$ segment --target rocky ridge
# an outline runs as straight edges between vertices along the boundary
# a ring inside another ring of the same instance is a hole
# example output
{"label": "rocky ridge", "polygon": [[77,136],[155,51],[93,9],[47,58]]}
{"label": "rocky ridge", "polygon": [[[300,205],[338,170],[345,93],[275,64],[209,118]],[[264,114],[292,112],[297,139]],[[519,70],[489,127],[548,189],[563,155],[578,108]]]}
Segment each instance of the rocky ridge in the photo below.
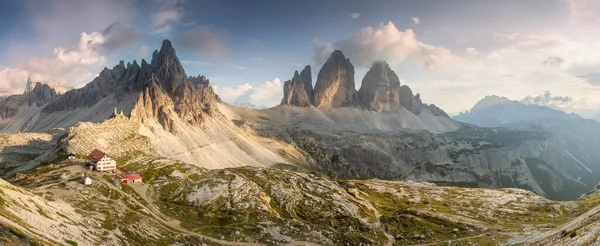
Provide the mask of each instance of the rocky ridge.
{"label": "rocky ridge", "polygon": [[349,59],[340,51],[336,50],[330,56],[319,72],[316,83],[313,90],[311,79],[310,65],[306,67],[300,74],[296,71],[293,79],[284,83],[283,91],[284,95],[281,105],[288,105],[300,107],[308,107],[312,105],[321,109],[345,107],[357,107],[372,111],[390,112],[398,112],[402,107],[416,115],[420,115],[424,108],[435,116],[449,117],[446,113],[436,106],[422,103],[419,94],[414,95],[409,87],[401,84],[397,75],[385,61],[376,61],[363,78],[361,88],[357,91],[355,90],[354,75],[354,68]]}
{"label": "rocky ridge", "polygon": [[24,94],[33,91],[33,90],[38,82],[39,83],[45,84],[49,86],[55,90],[58,94],[63,94],[70,90],[74,89],[73,88],[65,85],[58,81],[53,80],[34,82],[30,79],[32,78],[28,78],[24,92]]}
{"label": "rocky ridge", "polygon": [[20,95],[14,95],[4,98],[0,98],[0,121],[8,119],[14,117],[17,113],[19,109],[24,105],[37,107],[41,107],[51,102],[55,99],[59,97],[59,95],[53,88],[46,84],[38,83],[28,92]]}
{"label": "rocky ridge", "polygon": [[288,105],[292,105],[302,107],[309,107],[312,103],[313,89],[312,87],[311,70],[310,66],[306,66],[301,72],[300,74],[296,71],[292,80],[284,81],[284,95],[281,104]]}

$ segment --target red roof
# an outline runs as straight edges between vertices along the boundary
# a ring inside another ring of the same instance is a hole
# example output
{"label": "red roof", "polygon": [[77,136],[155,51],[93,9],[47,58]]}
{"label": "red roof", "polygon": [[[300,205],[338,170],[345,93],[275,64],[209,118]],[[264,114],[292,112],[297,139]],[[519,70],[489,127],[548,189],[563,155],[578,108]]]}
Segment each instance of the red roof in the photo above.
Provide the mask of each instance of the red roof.
{"label": "red roof", "polygon": [[103,157],[108,156],[105,153],[97,149],[94,149],[88,156],[89,159],[95,162],[96,162],[100,161]]}
{"label": "red roof", "polygon": [[129,180],[142,179],[141,175],[140,175],[136,173],[129,173],[131,174],[127,174],[127,177]]}

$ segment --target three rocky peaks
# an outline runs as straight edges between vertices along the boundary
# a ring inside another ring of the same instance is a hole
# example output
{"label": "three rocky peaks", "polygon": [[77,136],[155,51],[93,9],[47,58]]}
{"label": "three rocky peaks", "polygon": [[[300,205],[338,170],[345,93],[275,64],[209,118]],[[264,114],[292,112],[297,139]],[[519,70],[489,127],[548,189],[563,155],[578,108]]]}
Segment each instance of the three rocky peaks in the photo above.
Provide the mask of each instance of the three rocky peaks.
{"label": "three rocky peaks", "polygon": [[421,114],[423,108],[427,108],[434,115],[447,117],[446,113],[434,105],[423,104],[419,94],[414,95],[409,87],[401,84],[398,76],[385,61],[375,62],[363,79],[361,88],[356,92],[354,77],[354,67],[350,61],[340,50],[336,50],[329,57],[318,74],[316,83],[313,90],[310,66],[306,66],[299,74],[297,70],[292,79],[285,82],[283,90],[284,96],[281,104],[302,107],[308,107],[312,105],[319,108],[357,107],[374,111],[396,111],[403,108],[417,115]]}

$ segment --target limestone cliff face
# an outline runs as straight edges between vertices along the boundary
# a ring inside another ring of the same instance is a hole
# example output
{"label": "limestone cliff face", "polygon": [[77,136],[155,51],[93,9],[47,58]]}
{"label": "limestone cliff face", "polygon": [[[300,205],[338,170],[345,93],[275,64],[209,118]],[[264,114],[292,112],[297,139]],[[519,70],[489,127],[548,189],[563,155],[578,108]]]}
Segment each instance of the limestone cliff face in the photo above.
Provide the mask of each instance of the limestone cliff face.
{"label": "limestone cliff face", "polygon": [[417,115],[421,113],[423,106],[423,104],[420,98],[420,94],[414,95],[413,95],[412,91],[408,86],[404,85],[399,88],[400,100],[400,104],[409,111],[410,111]]}
{"label": "limestone cliff face", "polygon": [[188,78],[193,84],[198,85],[208,86],[210,85],[210,81],[203,75],[199,75],[197,76],[189,76]]}
{"label": "limestone cliff face", "polygon": [[310,73],[310,66],[306,66],[304,70],[300,74],[296,71],[292,80],[289,80],[284,83],[284,97],[281,104],[286,105],[290,105],[302,107],[309,107],[311,104],[312,93],[313,91]]}
{"label": "limestone cliff face", "polygon": [[60,82],[59,81],[51,80],[35,82],[29,78],[28,78],[24,92],[24,93],[28,93],[33,91],[37,84],[38,83],[46,84],[47,85],[54,89],[58,94],[63,94],[68,91],[73,89],[72,87],[66,86]]}
{"label": "limestone cliff face", "polygon": [[331,108],[351,106],[356,105],[357,98],[354,79],[354,68],[349,59],[346,58],[341,51],[337,50],[332,53],[319,72],[314,90],[314,106],[321,108]]}
{"label": "limestone cliff face", "polygon": [[166,130],[173,132],[177,131],[173,123],[178,119],[185,123],[192,125],[198,125],[204,122],[205,118],[211,116],[218,112],[216,104],[220,100],[212,88],[208,84],[208,80],[202,76],[199,78],[192,77],[192,80],[186,76],[185,72],[178,59],[170,41],[165,40],[160,51],[155,51],[150,65],[142,65],[142,69],[141,74],[145,75],[150,74],[149,80],[144,82],[147,85],[140,95],[131,113],[131,117],[143,122],[156,119]]}
{"label": "limestone cliff face", "polygon": [[0,98],[0,119],[8,119],[14,117],[17,113],[20,107],[24,105],[40,107],[54,100],[59,96],[55,90],[47,84],[43,84],[38,82],[27,92],[23,94],[19,95],[14,95],[4,98]]}
{"label": "limestone cliff face", "polygon": [[391,69],[387,63],[382,61],[383,62],[375,62],[371,68],[366,74],[362,81],[362,85],[358,92],[358,96],[363,105],[367,109],[377,111],[386,111],[396,109],[400,106],[400,81],[395,72]]}

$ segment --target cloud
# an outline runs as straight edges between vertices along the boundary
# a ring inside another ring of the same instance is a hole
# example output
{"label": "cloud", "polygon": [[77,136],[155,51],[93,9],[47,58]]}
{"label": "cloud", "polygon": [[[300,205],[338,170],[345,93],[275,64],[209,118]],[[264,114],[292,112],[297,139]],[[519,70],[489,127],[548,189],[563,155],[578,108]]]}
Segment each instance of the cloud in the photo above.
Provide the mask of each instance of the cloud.
{"label": "cloud", "polygon": [[471,47],[467,48],[466,47],[465,52],[466,52],[471,55],[477,55],[481,53],[475,48]]}
{"label": "cloud", "polygon": [[313,40],[313,41],[315,45],[313,51],[313,60],[317,66],[315,67],[317,67],[325,63],[325,62],[329,56],[334,50],[334,48],[333,44],[324,42],[321,42],[317,39]]}
{"label": "cloud", "polygon": [[138,50],[136,53],[135,58],[140,60],[143,59],[148,58],[150,53],[151,47],[150,47],[146,45],[142,45]]}
{"label": "cloud", "polygon": [[415,24],[419,24],[420,23],[420,19],[417,17],[412,17],[412,22]]}
{"label": "cloud", "polygon": [[317,66],[320,66],[327,58],[333,49],[340,49],[351,59],[353,64],[362,67],[369,67],[374,61],[383,60],[391,64],[398,63],[410,60],[426,68],[435,68],[452,62],[455,58],[450,51],[444,48],[427,44],[417,40],[416,35],[413,30],[407,29],[404,31],[398,30],[391,21],[386,24],[382,24],[376,29],[369,27],[364,28],[349,38],[339,41],[334,44],[316,41],[313,58]]}
{"label": "cloud", "polygon": [[158,35],[168,36],[173,28],[172,26],[179,23],[183,16],[184,9],[182,0],[160,0],[158,5],[158,11],[151,16],[152,26],[153,30],[153,34]]}
{"label": "cloud", "polygon": [[586,100],[576,100],[569,96],[553,96],[549,91],[545,91],[543,95],[534,96],[528,95],[519,102],[526,104],[533,105],[537,105],[549,107],[567,112],[586,112],[590,111],[593,106],[589,104]]}
{"label": "cloud", "polygon": [[560,104],[561,105],[563,104],[572,102],[573,100],[571,97],[567,96],[552,96],[552,95],[549,91],[545,91],[545,93],[544,94],[533,97],[534,96],[529,95],[522,99],[520,102],[527,104],[532,104],[544,106],[548,106]]}
{"label": "cloud", "polygon": [[221,57],[227,54],[228,50],[225,43],[225,35],[222,33],[216,30],[206,26],[198,26],[198,27],[183,33],[177,36],[174,40],[178,47],[184,49],[202,54],[212,58],[216,58]]}
{"label": "cloud", "polygon": [[204,62],[198,61],[181,60],[182,65],[183,64],[187,64],[203,66],[212,66],[212,64]]}
{"label": "cloud", "polygon": [[554,67],[558,67],[562,66],[565,62],[564,59],[558,56],[549,56],[546,60],[541,63],[547,66]]}
{"label": "cloud", "polygon": [[25,71],[18,69],[5,68],[5,69],[0,70],[0,91],[7,91],[13,93],[23,92],[20,90],[24,87],[27,80],[27,74]]}
{"label": "cloud", "polygon": [[241,102],[249,102],[258,105],[264,105],[268,107],[276,106],[280,103],[283,96],[283,88],[280,79],[276,78],[271,81],[267,81],[255,87],[254,87],[247,83],[233,87],[226,87],[214,86],[215,92],[226,102],[233,104]]}
{"label": "cloud", "polygon": [[108,52],[121,51],[131,46],[134,42],[138,41],[141,37],[141,32],[137,29],[130,26],[123,25],[117,22],[115,22],[109,26],[109,27],[102,31],[102,34],[105,39],[101,46],[105,50]]}
{"label": "cloud", "polygon": [[360,13],[352,13],[351,15],[350,13],[350,18],[355,19],[359,18],[361,16]]}
{"label": "cloud", "polygon": [[260,62],[263,62],[264,60],[264,59],[259,57],[256,57],[252,58],[252,60]]}
{"label": "cloud", "polygon": [[596,85],[600,85],[600,73],[590,73],[586,74],[579,77],[582,78],[586,80],[589,84]]}
{"label": "cloud", "polygon": [[546,36],[532,35],[524,36],[520,35],[522,36],[518,36],[516,45],[519,46],[529,48],[547,48],[557,46],[562,44],[562,41],[559,40],[555,37],[550,36]]}
{"label": "cloud", "polygon": [[92,80],[95,74],[103,68],[106,64],[106,58],[98,52],[105,40],[102,34],[98,32],[88,33],[82,32],[78,42],[75,46],[69,48],[59,47],[55,48],[53,52],[53,58],[45,58],[33,57],[29,59],[18,69],[6,68],[0,71],[0,80],[3,90],[9,90],[13,91],[20,90],[24,87],[27,77],[31,77],[32,81],[40,81],[55,80],[64,83],[68,86],[78,87]]}

